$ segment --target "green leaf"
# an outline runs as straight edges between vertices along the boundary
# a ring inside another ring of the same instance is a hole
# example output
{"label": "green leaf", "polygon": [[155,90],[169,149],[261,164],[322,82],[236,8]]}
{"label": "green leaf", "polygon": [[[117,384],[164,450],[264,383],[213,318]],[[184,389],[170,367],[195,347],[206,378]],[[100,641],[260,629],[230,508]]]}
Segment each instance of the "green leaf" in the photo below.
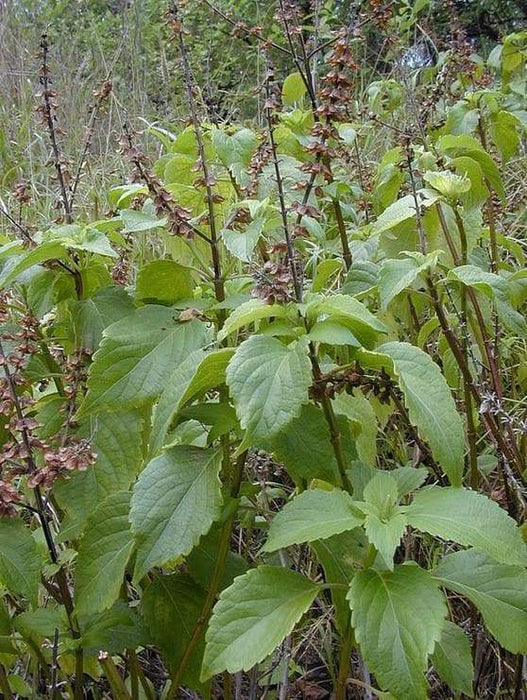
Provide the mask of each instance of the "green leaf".
{"label": "green leaf", "polygon": [[389,472],[391,476],[395,479],[400,499],[420,487],[425,480],[428,473],[425,468],[418,468],[407,466],[403,467],[398,467]]}
{"label": "green leaf", "polygon": [[126,567],[133,548],[133,540],[128,519],[131,493],[121,491],[113,494],[99,504],[89,519],[83,537],[80,541],[75,571],[75,598],[77,611],[85,615],[102,611],[110,607],[118,599]]}
{"label": "green leaf", "polygon": [[81,619],[81,627],[82,635],[78,643],[85,653],[95,653],[103,650],[112,653],[118,653],[128,649],[135,649],[139,646],[147,643],[148,639],[147,631],[140,616],[123,601],[117,601],[110,609]]}
{"label": "green leaf", "polygon": [[267,657],[291,631],[313,602],[320,587],[299,574],[280,567],[261,566],[235,579],[232,585],[222,592],[214,608],[206,636],[206,645],[201,678],[205,680],[225,670],[231,673],[249,669]]}
{"label": "green leaf", "polygon": [[164,227],[167,222],[167,218],[159,219],[144,212],[128,209],[123,209],[118,213],[124,224],[123,233],[132,233],[145,231],[160,227]]}
{"label": "green leaf", "polygon": [[469,638],[465,632],[455,624],[446,619],[440,638],[436,644],[432,657],[432,662],[440,678],[452,689],[461,692],[469,697],[473,697],[473,685],[474,671]]}
{"label": "green leaf", "polygon": [[42,643],[44,638],[53,639],[56,628],[61,635],[68,632],[68,620],[66,611],[63,605],[52,608],[35,608],[35,609],[16,616],[13,621],[13,625],[16,630],[27,639],[32,640],[40,644]]}
{"label": "green leaf", "polygon": [[447,279],[456,281],[480,291],[490,298],[494,299],[498,315],[503,324],[512,332],[527,339],[527,322],[524,316],[512,307],[512,291],[507,280],[497,274],[488,272],[473,265],[465,265],[451,269],[447,275]]}
{"label": "green leaf", "polygon": [[[415,201],[413,195],[407,195],[397,200],[381,213],[373,227],[374,232],[378,234],[387,231],[404,222],[416,218],[415,205]],[[417,191],[418,200],[421,208],[429,208],[439,200],[439,194],[429,190],[423,189]]]}
{"label": "green leaf", "polygon": [[323,540],[319,540],[311,544],[324,571],[326,583],[339,583],[343,587],[330,589],[331,598],[335,607],[335,620],[340,634],[345,634],[350,618],[350,609],[346,597],[346,590],[353,576],[361,569],[366,556],[368,543],[362,527],[351,531],[346,531]]}
{"label": "green leaf", "polygon": [[366,465],[372,467],[375,465],[377,452],[376,442],[377,434],[377,422],[375,413],[369,400],[359,391],[352,395],[345,393],[341,393],[336,395],[333,402],[335,412],[346,416],[349,420],[357,423],[359,427],[360,431],[356,438],[356,447],[358,459]]}
{"label": "green leaf", "polygon": [[203,345],[207,336],[206,326],[198,320],[182,323],[177,321],[172,310],[162,306],[145,306],[108,327],[105,331],[101,345],[94,356],[87,385],[88,393],[76,417],[84,416],[103,409],[112,411],[141,406],[153,400],[164,387],[170,374],[189,353]]}
{"label": "green leaf", "polygon": [[407,526],[407,522],[405,516],[401,513],[395,513],[388,518],[382,519],[375,513],[367,513],[364,524],[365,531],[369,541],[374,545],[389,570],[393,570],[394,565],[393,560],[395,551],[398,546]]}
{"label": "green leaf", "polygon": [[449,554],[441,561],[434,574],[445,587],[468,598],[481,612],[485,623],[491,633],[505,649],[513,653],[527,654],[527,572],[523,567],[500,564],[477,550],[467,550]]}
{"label": "green leaf", "polygon": [[63,259],[67,257],[67,253],[64,247],[60,243],[53,241],[49,241],[40,244],[36,247],[26,251],[20,246],[16,247],[17,252],[23,251],[20,254],[9,258],[3,266],[0,273],[0,288],[4,288],[10,285],[23,272],[33,266],[46,261],[54,259]]}
{"label": "green leaf", "polygon": [[467,100],[461,100],[448,110],[448,118],[444,130],[447,134],[460,135],[473,133],[477,127],[479,120],[479,110],[471,108]]}
{"label": "green leaf", "polygon": [[0,581],[11,593],[20,594],[26,597],[33,603],[37,601],[40,578],[41,562],[36,543],[28,527],[19,518],[11,519],[1,518],[0,523]]}
{"label": "green leaf", "polygon": [[441,251],[435,251],[425,256],[418,257],[414,254],[410,257],[399,259],[389,259],[383,262],[379,273],[378,286],[382,309],[386,309],[390,301],[407,288],[412,287],[421,274],[429,269],[434,269],[437,263]]}
{"label": "green leaf", "polygon": [[321,261],[317,266],[315,275],[312,284],[312,288],[314,292],[322,292],[328,280],[339,271],[342,269],[342,261],[335,259],[327,259]]}
{"label": "green leaf", "polygon": [[84,251],[108,257],[114,258],[118,257],[117,253],[113,250],[104,232],[96,228],[89,226],[82,226],[74,224],[66,224],[47,231],[44,238],[45,241],[60,243],[68,249]]}
{"label": "green leaf", "polygon": [[374,674],[381,688],[404,700],[425,700],[427,696],[427,686],[424,674],[426,670],[428,657],[440,636],[447,610],[445,601],[435,581],[428,573],[412,563],[395,566],[394,572],[377,571],[370,569],[362,571],[353,578],[348,595],[352,613],[352,625],[364,659],[369,668]]}
{"label": "green leaf", "polygon": [[362,345],[369,348],[373,347],[381,334],[387,333],[387,328],[368,310],[366,306],[356,299],[350,296],[340,294],[336,294],[324,299],[315,301],[307,310],[310,315],[329,317],[332,321],[336,321],[347,326]]}
{"label": "green leaf", "polygon": [[393,556],[407,525],[406,518],[396,504],[399,496],[399,492],[397,483],[391,472],[375,470],[373,478],[368,481],[363,491],[364,502],[356,504],[366,515],[364,523],[365,530],[369,540],[376,548],[389,569],[393,570]]}
{"label": "green leaf", "polygon": [[109,286],[101,289],[92,297],[85,300],[71,302],[71,308],[75,341],[77,347],[89,348],[95,350],[101,341],[104,330],[110,325],[133,312],[134,308],[132,301],[124,289],[119,287]]}
{"label": "green leaf", "polygon": [[[331,445],[331,438],[328,426],[321,409],[312,404],[304,404],[298,416],[291,421],[281,430],[270,438],[264,438],[258,442],[258,446],[273,454],[278,461],[284,464],[288,472],[297,484],[301,484],[312,479],[318,478],[333,484],[339,484],[339,473],[333,449]],[[351,460],[356,458],[356,452],[350,429],[350,423],[343,416],[338,416],[338,425],[341,436],[344,453],[351,468]]]}
{"label": "green leaf", "polygon": [[418,348],[407,343],[391,342],[378,347],[379,353],[384,353],[392,359],[395,373],[404,396],[410,420],[430,446],[434,457],[443,468],[451,483],[456,485],[461,483],[464,463],[464,429],[449,388],[439,368],[429,355]]}
{"label": "green leaf", "polygon": [[285,306],[274,304],[269,305],[258,299],[252,299],[238,306],[227,319],[222,329],[218,334],[218,342],[222,342],[226,337],[240,328],[260,320],[275,317],[284,317],[289,309]]}
{"label": "green leaf", "polygon": [[[208,589],[214,573],[220,548],[220,543],[224,530],[223,524],[219,523],[214,525],[208,533],[204,536],[186,559],[185,565],[192,577],[204,590]],[[228,551],[219,586],[219,591],[230,586],[235,578],[246,573],[249,567],[244,558],[235,552]]]}
{"label": "green leaf", "polygon": [[455,202],[463,195],[471,189],[471,182],[469,178],[460,176],[448,171],[428,171],[424,173],[423,178],[433,189],[438,191],[444,197],[449,201]]}
{"label": "green leaf", "polygon": [[238,185],[243,186],[248,185],[250,180],[248,176],[247,169],[253,154],[258,146],[259,140],[255,133],[251,130],[247,128],[240,129],[231,134],[220,128],[217,128],[212,131],[212,143],[220,160],[224,166],[228,168]]}
{"label": "green leaf", "polygon": [[137,547],[137,557],[134,577],[138,580],[153,567],[166,565],[189,553],[220,514],[222,500],[220,488],[219,472],[221,464],[221,452],[183,445],[170,448],[161,456],[151,461],[141,473],[134,487],[132,499],[130,518]]}
{"label": "green leaf", "polygon": [[87,520],[98,504],[115,492],[128,490],[139,471],[143,461],[143,436],[144,420],[138,411],[118,413],[102,413],[94,416],[81,427],[80,435],[91,439],[92,448],[97,455],[96,463],[87,470],[72,472],[70,480],[57,482],[54,487],[53,492],[63,510],[68,514],[62,524],[61,540],[77,539],[83,530]]}
{"label": "green leaf", "polygon": [[500,110],[492,115],[490,121],[490,134],[493,141],[499,151],[504,162],[508,161],[517,151],[520,143],[520,132],[523,127],[521,120],[511,112],[504,110]]}
{"label": "green leaf", "polygon": [[418,529],[447,540],[452,540],[466,546],[476,547],[500,562],[513,565],[527,565],[527,546],[523,541],[521,533],[514,520],[496,503],[484,495],[468,489],[448,487],[430,487],[418,493],[411,505],[405,508],[409,524]]}
{"label": "green leaf", "polygon": [[234,229],[223,229],[221,235],[225,245],[231,254],[244,262],[250,261],[264,227],[265,220],[260,217],[250,223],[247,228],[241,231]]}
{"label": "green leaf", "polygon": [[152,457],[159,452],[164,445],[171,425],[181,406],[181,397],[188,387],[194,376],[201,360],[207,355],[203,349],[198,349],[189,354],[172,373],[168,378],[153,413],[153,421],[149,447],[149,453]]}
{"label": "green leaf", "polygon": [[[153,642],[160,650],[171,672],[175,673],[202,612],[206,596],[203,590],[193,582],[188,574],[178,573],[168,576],[155,576],[153,581],[146,587],[141,599],[141,613],[149,629]],[[187,663],[181,679],[183,684],[195,690],[204,690],[199,678],[204,649],[204,633],[202,633]]]}
{"label": "green leaf", "polygon": [[314,324],[309,333],[309,339],[314,342],[318,342],[325,343],[329,345],[349,345],[355,347],[361,347],[361,343],[346,326],[334,320],[329,319],[325,319]]}
{"label": "green leaf", "polygon": [[241,425],[255,439],[265,439],[277,433],[299,414],[302,405],[308,401],[308,390],[311,383],[311,368],[305,336],[287,347],[275,338],[263,336],[252,336],[238,347],[227,368],[227,382]]}
{"label": "green leaf", "polygon": [[307,90],[306,86],[300,72],[294,72],[287,76],[287,77],[284,81],[282,89],[282,100],[285,106],[289,106],[299,101],[305,94]]}
{"label": "green leaf", "polygon": [[156,454],[164,443],[171,424],[185,403],[197,396],[213,388],[220,386],[225,383],[226,368],[234,353],[234,348],[223,348],[206,354],[201,350],[195,351],[179,366],[169,378],[155,410],[150,445],[150,454]]}
{"label": "green leaf", "polygon": [[503,183],[499,169],[495,162],[489,154],[480,149],[467,150],[465,154],[479,163],[488,184],[496,193],[504,204],[506,200],[506,196]]}
{"label": "green leaf", "polygon": [[171,260],[154,260],[141,268],[138,273],[135,294],[136,300],[145,303],[156,303],[171,304],[179,300],[192,297],[193,290],[192,275],[190,268],[181,265]]}
{"label": "green leaf", "polygon": [[354,507],[351,497],[345,492],[339,489],[334,489],[329,491],[321,489],[306,490],[284,506],[275,516],[269,529],[269,536],[262,550],[271,552],[292,545],[326,538],[361,525],[364,518],[358,509]]}

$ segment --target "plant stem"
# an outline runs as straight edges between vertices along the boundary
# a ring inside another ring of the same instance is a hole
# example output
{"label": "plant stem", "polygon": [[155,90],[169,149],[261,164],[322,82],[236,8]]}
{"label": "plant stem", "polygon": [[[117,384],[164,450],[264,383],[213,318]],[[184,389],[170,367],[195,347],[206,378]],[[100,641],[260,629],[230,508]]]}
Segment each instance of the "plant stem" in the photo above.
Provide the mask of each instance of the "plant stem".
{"label": "plant stem", "polygon": [[3,664],[0,664],[0,688],[2,696],[5,700],[10,700],[13,696]]}
{"label": "plant stem", "polygon": [[[208,588],[207,595],[200,614],[191,636],[176,670],[172,677],[165,700],[171,700],[175,697],[181,683],[182,675],[193,652],[209,620],[219,589],[225,566],[236,516],[235,511],[224,524],[222,535],[218,548],[215,568]],[[230,493],[231,498],[236,499],[239,493],[247,452],[243,452],[237,459],[231,484]]]}
{"label": "plant stem", "polygon": [[114,700],[132,700],[131,696],[126,687],[122,678],[109,653],[102,651],[99,655],[98,659],[101,666],[103,668],[104,674],[110,686]]}
{"label": "plant stem", "polygon": [[339,656],[339,662],[338,673],[335,691],[335,700],[346,700],[347,694],[347,683],[351,658],[351,655],[355,642],[353,629],[350,620],[344,636]]}

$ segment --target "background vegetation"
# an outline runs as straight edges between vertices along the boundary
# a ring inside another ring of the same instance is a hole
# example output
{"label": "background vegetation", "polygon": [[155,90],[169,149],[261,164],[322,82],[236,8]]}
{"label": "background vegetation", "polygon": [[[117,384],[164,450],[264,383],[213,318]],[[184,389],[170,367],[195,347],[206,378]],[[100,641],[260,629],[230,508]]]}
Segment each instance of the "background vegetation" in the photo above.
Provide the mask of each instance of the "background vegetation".
{"label": "background vegetation", "polygon": [[159,697],[276,698],[525,698],[527,638],[527,470],[526,175],[527,5],[519,0],[367,0],[193,0],[176,3],[165,0],[0,0],[0,672],[2,697],[139,699]]}

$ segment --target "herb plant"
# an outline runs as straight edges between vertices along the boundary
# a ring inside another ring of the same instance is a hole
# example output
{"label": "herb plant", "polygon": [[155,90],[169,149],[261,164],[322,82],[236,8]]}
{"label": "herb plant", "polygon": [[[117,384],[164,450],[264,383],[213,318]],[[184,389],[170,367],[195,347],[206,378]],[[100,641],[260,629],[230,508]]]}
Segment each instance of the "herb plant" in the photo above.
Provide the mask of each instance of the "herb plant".
{"label": "herb plant", "polygon": [[[189,123],[177,130],[148,127],[162,152],[152,164],[132,126],[124,124],[120,145],[131,179],[107,191],[109,215],[94,220],[78,202],[94,124],[112,96],[110,79],[96,92],[81,161],[72,167],[62,152],[47,38],[43,36],[40,113],[56,179],[60,222],[32,225],[30,188],[22,183],[6,201],[1,262],[1,385],[0,580],[2,585],[0,679],[3,696],[174,698],[186,687],[203,697],[261,697],[273,687],[280,698],[300,697],[310,638],[319,635],[326,690],[339,700],[354,696],[413,700],[432,696],[521,697],[527,641],[527,548],[521,527],[526,508],[526,293],[524,154],[527,33],[510,34],[484,59],[473,54],[458,28],[452,50],[438,56],[435,65],[418,69],[400,62],[398,71],[366,76],[357,63],[358,46],[368,31],[410,36],[426,3],[372,3],[365,17],[335,33],[303,25],[296,3],[279,0],[274,35],[231,19],[242,50],[256,51],[263,65],[259,113],[252,124],[210,122],[192,72],[192,47],[182,12],[174,5],[168,15],[170,36],[178,49]],[[500,649],[502,670],[484,691],[481,655]],[[285,77],[272,66],[275,53],[292,67]]]}

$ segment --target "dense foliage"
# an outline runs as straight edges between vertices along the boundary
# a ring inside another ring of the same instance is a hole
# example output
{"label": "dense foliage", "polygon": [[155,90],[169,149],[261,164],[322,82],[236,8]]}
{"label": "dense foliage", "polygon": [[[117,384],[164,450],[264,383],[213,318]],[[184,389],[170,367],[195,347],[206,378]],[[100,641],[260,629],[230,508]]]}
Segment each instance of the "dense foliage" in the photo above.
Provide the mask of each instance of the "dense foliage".
{"label": "dense foliage", "polygon": [[[511,32],[487,53],[482,40],[478,55],[451,2],[447,18],[429,2],[301,3],[283,0],[266,8],[263,26],[232,18],[212,3],[163,6],[148,2],[176,68],[186,116],[180,125],[121,122],[118,164],[100,192],[101,173],[89,171],[94,138],[117,104],[110,69],[91,97],[86,133],[75,160],[65,154],[52,46],[46,33],[40,38],[39,148],[47,151],[49,174],[13,162],[14,146],[6,139],[0,258],[0,439],[0,689],[4,697],[277,697],[334,698],[522,697],[527,649],[526,497],[527,381],[525,149],[527,32]],[[237,99],[220,102],[201,80],[210,80],[195,28],[216,17],[212,32],[232,33],[236,67],[244,62],[256,87],[236,122]],[[100,3],[100,15],[119,15],[117,5]],[[508,3],[513,23],[522,3]]]}

